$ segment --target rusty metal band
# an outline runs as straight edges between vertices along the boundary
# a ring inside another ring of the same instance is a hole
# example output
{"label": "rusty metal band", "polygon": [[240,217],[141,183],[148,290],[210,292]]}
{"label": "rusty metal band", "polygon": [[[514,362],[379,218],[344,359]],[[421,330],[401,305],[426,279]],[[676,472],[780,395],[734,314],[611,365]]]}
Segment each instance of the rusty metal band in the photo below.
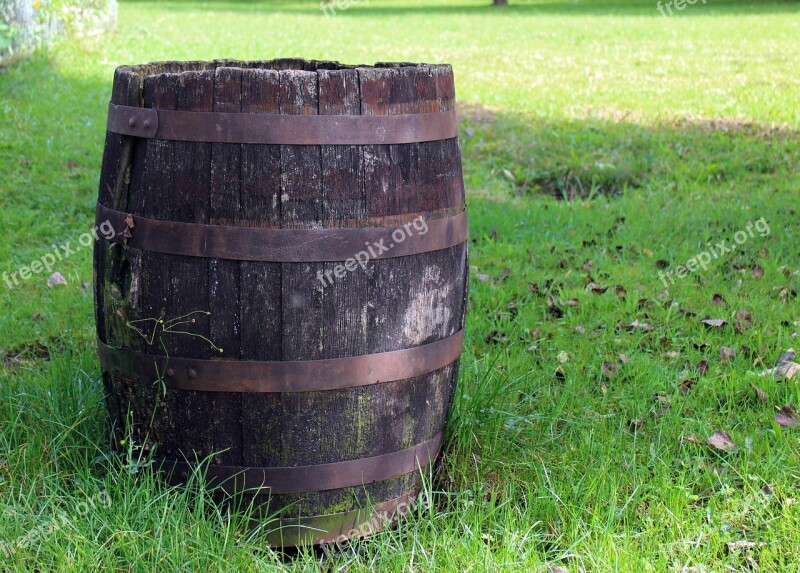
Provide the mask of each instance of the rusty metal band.
{"label": "rusty metal band", "polygon": [[[317,545],[339,542],[346,540],[354,539],[378,532],[395,524],[400,516],[406,514],[417,498],[418,490],[371,506],[345,512],[294,518],[282,518],[268,524],[269,530],[265,532],[265,539],[271,547],[299,546],[312,544]],[[401,510],[404,505],[406,510]]]}
{"label": "rusty metal band", "polygon": [[376,116],[354,115],[292,115],[182,111],[123,106],[109,103],[107,128],[110,132],[143,138],[216,143],[308,145],[338,145],[403,144],[450,139],[458,136],[458,122],[455,110],[435,112]]}
{"label": "rusty metal band", "polygon": [[174,389],[209,392],[273,393],[291,393],[343,389],[406,379],[436,371],[453,363],[460,357],[464,334],[462,330],[443,339],[416,347],[380,353],[340,358],[300,361],[264,361],[206,360],[160,356],[115,349],[98,340],[98,355],[104,371],[111,373],[120,372],[150,381],[162,379],[166,386]]}
{"label": "rusty metal band", "polygon": [[[409,220],[407,230],[402,225],[383,227],[318,229],[279,229],[186,223],[141,217],[108,208],[98,203],[96,215],[99,226],[108,220],[116,233],[109,241],[135,249],[176,255],[249,261],[276,262],[342,262],[350,260],[354,270],[357,256],[370,260],[400,257],[445,249],[465,242],[468,234],[466,211],[450,217],[425,221],[427,229],[423,235]],[[397,242],[393,237],[399,230],[404,238]]]}
{"label": "rusty metal band", "polygon": [[[439,453],[443,436],[441,432],[431,439],[407,449],[371,457],[325,464],[290,467],[250,467],[203,465],[201,471],[208,487],[221,489],[229,493],[274,494],[301,493],[362,486],[402,476],[417,471],[431,463]],[[165,474],[169,482],[174,484],[185,483],[197,465],[184,461],[161,459],[154,462]]]}

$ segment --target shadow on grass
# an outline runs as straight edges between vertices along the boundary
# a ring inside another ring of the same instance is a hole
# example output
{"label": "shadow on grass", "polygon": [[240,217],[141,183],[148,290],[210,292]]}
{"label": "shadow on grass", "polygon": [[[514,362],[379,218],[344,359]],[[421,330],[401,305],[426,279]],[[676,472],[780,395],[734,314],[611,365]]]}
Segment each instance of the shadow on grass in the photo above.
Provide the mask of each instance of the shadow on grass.
{"label": "shadow on grass", "polygon": [[[142,4],[157,4],[159,9],[183,12],[195,12],[199,9],[211,11],[222,10],[229,12],[251,12],[255,10],[300,14],[323,15],[322,6],[328,6],[329,15],[354,17],[399,16],[414,14],[439,15],[496,15],[519,16],[561,15],[574,16],[650,16],[660,18],[665,17],[657,10],[656,0],[568,0],[560,1],[510,0],[509,6],[494,6],[490,0],[481,3],[455,4],[444,1],[440,4],[433,2],[404,4],[399,0],[394,4],[379,4],[371,0],[344,0],[320,1],[275,0],[268,2],[261,0],[239,0],[235,2],[213,1],[198,6],[195,2],[161,2],[157,0],[127,0]],[[697,17],[718,16],[722,14],[739,15],[790,13],[800,13],[800,3],[796,0],[705,0],[696,0],[695,5],[688,5],[681,11],[674,12],[680,17]]]}
{"label": "shadow on grass", "polygon": [[602,195],[617,196],[629,190],[660,188],[688,188],[709,185],[738,185],[744,190],[760,185],[789,185],[793,173],[800,167],[800,132],[734,120],[676,121],[670,124],[644,125],[620,118],[596,116],[555,122],[513,114],[495,113],[479,106],[464,104],[460,109],[466,175],[472,177],[471,186],[483,186],[494,177],[503,180],[519,195],[543,194],[566,200]]}

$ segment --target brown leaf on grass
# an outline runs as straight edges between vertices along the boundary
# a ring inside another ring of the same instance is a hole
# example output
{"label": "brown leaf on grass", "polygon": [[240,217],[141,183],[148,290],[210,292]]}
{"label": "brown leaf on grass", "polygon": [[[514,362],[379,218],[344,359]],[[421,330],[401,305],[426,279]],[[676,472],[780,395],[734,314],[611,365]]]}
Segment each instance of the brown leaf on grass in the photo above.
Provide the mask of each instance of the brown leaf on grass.
{"label": "brown leaf on grass", "polygon": [[639,430],[644,426],[644,420],[640,419],[636,419],[634,420],[628,420],[627,425],[629,430],[634,433]]}
{"label": "brown leaf on grass", "polygon": [[547,300],[548,311],[548,315],[552,316],[554,318],[559,319],[563,316],[564,312],[560,307],[552,296],[549,296]]}
{"label": "brown leaf on grass", "polygon": [[760,401],[761,401],[762,405],[766,405],[768,401],[768,394],[762,389],[751,382],[750,383],[751,387],[752,387]]}
{"label": "brown leaf on grass", "polygon": [[608,287],[603,287],[597,284],[593,283],[589,283],[586,288],[590,290],[595,294],[601,295],[608,291]]}
{"label": "brown leaf on grass", "polygon": [[707,318],[700,321],[705,325],[710,328],[720,328],[724,327],[727,323],[727,321],[723,319],[715,319]]}
{"label": "brown leaf on grass", "polygon": [[715,433],[706,440],[707,444],[721,451],[734,451],[738,446],[733,441],[727,432],[723,431],[720,431]]}
{"label": "brown leaf on grass", "polygon": [[627,296],[627,292],[624,286],[622,285],[616,285],[615,289],[615,293],[617,297],[621,298],[625,298]]}
{"label": "brown leaf on grass", "polygon": [[128,228],[131,229],[135,227],[134,217],[132,214],[128,214],[125,219],[125,222]]}
{"label": "brown leaf on grass", "polygon": [[626,364],[630,361],[627,355],[620,353],[619,356],[620,361],[622,364]]}
{"label": "brown leaf on grass", "polygon": [[538,283],[534,283],[530,282],[532,283],[528,283],[529,292],[534,295],[540,295],[540,289]]}
{"label": "brown leaf on grass", "polygon": [[792,347],[784,353],[779,357],[776,363],[776,367],[778,367],[794,360],[796,356],[796,352]]}
{"label": "brown leaf on grass", "polygon": [[477,280],[481,282],[488,282],[489,278],[489,276],[485,274],[478,274],[476,277]]}
{"label": "brown leaf on grass", "polygon": [[569,306],[574,307],[579,306],[580,303],[578,299],[571,299],[565,300],[559,299],[559,303],[563,306]]}
{"label": "brown leaf on grass", "polygon": [[42,316],[40,312],[38,311],[37,311],[32,314],[32,320],[38,320]]}
{"label": "brown leaf on grass", "polygon": [[637,309],[640,310],[645,309],[643,308],[653,307],[655,303],[653,301],[646,298],[640,298],[638,301],[637,305]]}
{"label": "brown leaf on grass", "polygon": [[790,405],[785,405],[776,413],[775,422],[782,427],[797,427],[800,423],[800,419],[796,408]]}
{"label": "brown leaf on grass", "polygon": [[763,371],[759,374],[761,377],[773,375],[777,380],[791,380],[796,376],[800,376],[800,364],[789,361],[791,362],[786,362],[774,368]]}
{"label": "brown leaf on grass", "polygon": [[668,267],[670,263],[666,260],[664,259],[660,259],[655,262],[656,267],[660,270],[664,269]]}
{"label": "brown leaf on grass", "polygon": [[548,569],[548,573],[569,573],[569,571],[566,567],[560,566],[549,566]]}
{"label": "brown leaf on grass", "polygon": [[617,326],[626,330],[631,331],[642,330],[647,332],[655,330],[654,327],[646,323],[641,323],[637,320],[630,323],[618,322]]}
{"label": "brown leaf on grass", "polygon": [[757,265],[753,267],[752,274],[753,278],[758,279],[762,278],[764,274],[764,270],[761,266]]}
{"label": "brown leaf on grass", "polygon": [[697,363],[696,369],[699,375],[705,375],[708,371],[709,367],[708,365],[708,361],[705,359],[703,359]]}
{"label": "brown leaf on grass", "polygon": [[702,442],[696,435],[692,434],[691,434],[685,438],[682,438],[682,442],[696,444],[701,444]]}
{"label": "brown leaf on grass", "polygon": [[594,270],[593,267],[594,263],[593,259],[587,259],[585,263],[582,265],[581,269],[587,272],[590,272]]}
{"label": "brown leaf on grass", "polygon": [[574,328],[574,331],[580,334],[585,334],[586,330],[585,327],[579,325]]}
{"label": "brown leaf on grass", "polygon": [[752,316],[749,311],[743,310],[737,310],[735,317],[735,328],[740,334],[745,332],[747,330],[752,326]]}
{"label": "brown leaf on grass", "polygon": [[732,348],[723,346],[720,350],[720,356],[722,361],[728,361],[734,359],[736,355],[736,350]]}
{"label": "brown leaf on grass", "polygon": [[727,303],[724,299],[721,294],[714,294],[712,297],[712,304],[716,306],[723,306],[727,305]]}
{"label": "brown leaf on grass", "polygon": [[688,393],[691,388],[697,381],[693,379],[685,379],[679,383],[678,387],[680,392],[685,395]]}
{"label": "brown leaf on grass", "polygon": [[601,372],[604,377],[612,381],[617,375],[620,369],[619,364],[611,362],[604,362],[601,368]]}

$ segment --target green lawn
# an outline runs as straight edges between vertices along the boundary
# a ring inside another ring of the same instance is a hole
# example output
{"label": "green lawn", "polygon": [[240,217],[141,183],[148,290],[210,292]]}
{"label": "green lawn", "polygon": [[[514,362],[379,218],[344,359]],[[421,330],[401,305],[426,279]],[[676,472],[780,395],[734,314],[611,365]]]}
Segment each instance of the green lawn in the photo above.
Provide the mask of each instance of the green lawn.
{"label": "green lawn", "polygon": [[[634,0],[512,1],[509,8],[491,8],[488,0],[362,0],[327,17],[313,0],[268,2],[123,2],[115,35],[65,43],[0,72],[0,272],[11,273],[85,232],[93,223],[106,111],[114,66],[156,60],[299,56],[356,63],[399,60],[453,63],[460,102],[471,233],[471,296],[466,347],[446,456],[420,507],[396,529],[346,547],[327,559],[307,550],[285,557],[263,549],[238,517],[217,511],[202,493],[162,488],[133,461],[110,456],[93,334],[90,249],[82,249],[56,266],[69,283],[48,289],[44,271],[10,290],[0,281],[0,544],[0,571],[374,571],[703,571],[800,571],[800,431],[773,423],[778,408],[800,404],[798,384],[757,376],[793,344],[800,324],[800,218],[797,174],[800,168],[800,4],[793,2],[707,0],[663,18],[654,2]],[[703,269],[664,285],[660,276],[724,240],[732,248]],[[739,448],[726,453],[704,444],[716,431],[726,431]],[[728,320],[721,329],[704,325],[703,318]],[[741,243],[736,234],[763,219]],[[720,355],[723,346],[736,350],[731,360]],[[767,393],[763,404],[751,383]]]}

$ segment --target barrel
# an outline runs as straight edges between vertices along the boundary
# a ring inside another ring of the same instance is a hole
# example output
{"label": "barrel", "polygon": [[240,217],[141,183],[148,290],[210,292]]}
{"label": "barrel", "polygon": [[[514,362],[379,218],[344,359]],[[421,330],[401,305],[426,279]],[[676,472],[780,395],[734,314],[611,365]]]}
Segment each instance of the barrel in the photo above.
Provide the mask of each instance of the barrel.
{"label": "barrel", "polygon": [[208,485],[227,499],[251,503],[266,517],[267,543],[276,547],[340,541],[380,531],[411,505],[441,450],[461,353],[467,290],[467,225],[452,70],[450,66],[384,63],[354,67],[333,62],[280,59],[267,61],[162,62],[116,68],[110,104],[97,210],[98,241],[94,253],[98,348],[114,441],[147,453],[169,482],[184,483],[200,469]]}

